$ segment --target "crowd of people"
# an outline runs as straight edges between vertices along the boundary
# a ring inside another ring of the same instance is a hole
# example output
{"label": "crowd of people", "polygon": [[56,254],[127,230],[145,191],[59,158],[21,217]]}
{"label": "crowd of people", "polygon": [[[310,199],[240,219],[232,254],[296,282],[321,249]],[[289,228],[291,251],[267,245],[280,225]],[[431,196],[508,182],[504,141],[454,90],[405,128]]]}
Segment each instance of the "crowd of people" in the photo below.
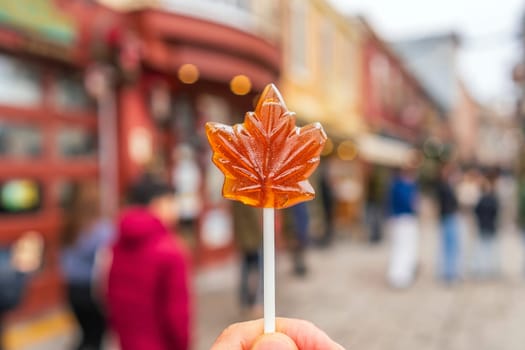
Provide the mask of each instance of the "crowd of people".
{"label": "crowd of people", "polygon": [[[502,207],[512,201],[516,202],[513,207],[523,209],[525,201],[511,195],[517,191],[508,187],[513,185],[508,176],[497,169],[482,169],[474,167],[462,169],[452,163],[441,164],[438,178],[432,184],[428,194],[434,198],[437,207],[439,226],[439,241],[437,271],[439,278],[448,284],[453,284],[466,278],[483,279],[492,279],[500,276],[500,257],[498,244],[501,227],[507,224],[502,216],[505,211]],[[391,243],[391,255],[387,278],[392,287],[402,288],[410,286],[415,280],[418,270],[418,245],[422,229],[419,222],[418,211],[421,194],[417,182],[415,170],[408,167],[397,171],[386,194],[386,226]],[[371,227],[370,241],[375,241],[376,232]]]}

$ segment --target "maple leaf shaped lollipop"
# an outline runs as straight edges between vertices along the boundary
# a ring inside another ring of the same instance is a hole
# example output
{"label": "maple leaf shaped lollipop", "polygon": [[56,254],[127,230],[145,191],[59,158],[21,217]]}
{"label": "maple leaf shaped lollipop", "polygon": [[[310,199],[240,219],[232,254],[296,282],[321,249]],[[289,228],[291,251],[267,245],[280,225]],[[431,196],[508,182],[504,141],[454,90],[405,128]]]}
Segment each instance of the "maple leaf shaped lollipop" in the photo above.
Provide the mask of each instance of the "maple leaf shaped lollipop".
{"label": "maple leaf shaped lollipop", "polygon": [[308,179],[319,164],[321,152],[327,137],[319,122],[300,128],[295,126],[295,113],[288,111],[278,89],[272,84],[268,84],[264,90],[257,104],[255,112],[246,112],[244,123],[231,126],[211,122],[206,124],[206,133],[213,151],[213,162],[224,174],[223,196],[229,199],[238,200],[248,205],[267,208],[284,208],[313,198],[315,193]]}

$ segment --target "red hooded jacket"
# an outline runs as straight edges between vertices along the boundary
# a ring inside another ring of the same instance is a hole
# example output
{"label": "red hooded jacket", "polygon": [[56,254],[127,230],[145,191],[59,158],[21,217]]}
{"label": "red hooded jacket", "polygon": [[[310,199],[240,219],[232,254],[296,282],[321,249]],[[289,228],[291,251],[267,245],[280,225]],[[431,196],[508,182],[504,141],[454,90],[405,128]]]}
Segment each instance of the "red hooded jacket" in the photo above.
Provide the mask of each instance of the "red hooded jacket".
{"label": "red hooded jacket", "polygon": [[117,334],[122,350],[189,350],[190,328],[189,271],[188,256],[183,247],[160,220],[143,208],[131,208],[123,213],[120,217],[117,240],[112,249],[113,260],[109,272],[107,291],[108,314],[110,325]]}

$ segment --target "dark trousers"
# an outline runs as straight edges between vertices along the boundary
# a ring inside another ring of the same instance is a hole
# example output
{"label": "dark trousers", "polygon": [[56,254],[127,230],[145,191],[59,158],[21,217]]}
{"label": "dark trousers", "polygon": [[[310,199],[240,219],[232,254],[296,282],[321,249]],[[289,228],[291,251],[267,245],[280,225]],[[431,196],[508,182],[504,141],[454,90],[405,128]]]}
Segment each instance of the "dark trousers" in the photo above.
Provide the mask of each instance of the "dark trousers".
{"label": "dark trousers", "polygon": [[102,349],[102,344],[106,326],[105,318],[100,309],[98,304],[94,300],[92,296],[92,291],[90,286],[72,285],[68,285],[68,297],[71,308],[81,330],[81,340],[75,350],[98,350]]}
{"label": "dark trousers", "polygon": [[246,252],[242,254],[240,289],[240,300],[242,306],[251,307],[257,303],[258,295],[262,286],[260,285],[261,277],[261,260],[259,252]]}
{"label": "dark trousers", "polygon": [[383,235],[382,232],[383,216],[383,212],[382,207],[378,204],[373,203],[369,203],[366,208],[366,219],[369,231],[369,236],[368,238],[370,243],[379,243],[382,239]]}

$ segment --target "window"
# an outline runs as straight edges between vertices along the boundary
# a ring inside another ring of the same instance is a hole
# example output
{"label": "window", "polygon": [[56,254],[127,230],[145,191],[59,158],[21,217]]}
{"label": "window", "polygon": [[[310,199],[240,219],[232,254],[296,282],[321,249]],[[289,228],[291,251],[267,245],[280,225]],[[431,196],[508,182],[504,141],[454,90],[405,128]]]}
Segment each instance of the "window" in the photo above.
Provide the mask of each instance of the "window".
{"label": "window", "polygon": [[345,88],[348,92],[349,97],[352,102],[357,95],[357,85],[355,76],[356,76],[358,62],[357,60],[355,43],[345,36],[343,38],[344,42],[343,51],[343,61],[340,61],[340,76],[344,83]]}
{"label": "window", "polygon": [[291,68],[304,72],[307,68],[307,45],[306,41],[307,23],[307,9],[305,6],[307,3],[301,0],[296,0],[292,2],[291,10],[290,33],[290,60]]}
{"label": "window", "polygon": [[41,82],[41,72],[27,63],[5,55],[0,55],[0,103],[2,104],[25,107],[38,105],[41,103],[43,95],[43,88]]}
{"label": "window", "polygon": [[39,158],[43,152],[43,136],[41,130],[34,126],[11,123],[13,122],[0,121],[0,158],[8,157],[25,158]]}
{"label": "window", "polygon": [[68,75],[62,74],[64,75],[58,75],[56,79],[53,91],[53,101],[55,106],[60,110],[82,110],[89,111],[94,109],[94,101],[89,96],[84,86],[83,81],[81,76]]}
{"label": "window", "polygon": [[387,58],[381,54],[377,54],[372,57],[370,68],[370,72],[372,80],[373,95],[375,96],[375,101],[384,104],[386,100],[386,95],[388,91],[388,83],[390,72],[390,66]]}
{"label": "window", "polygon": [[65,158],[90,157],[96,157],[98,146],[96,132],[77,127],[63,127],[58,134],[58,149],[59,155]]}
{"label": "window", "polygon": [[23,179],[13,179],[1,182],[0,183],[0,214],[17,214],[37,211],[42,205],[42,187],[40,183],[31,179]]}
{"label": "window", "polygon": [[322,77],[323,81],[330,82],[332,75],[333,75],[334,59],[333,51],[334,47],[334,37],[335,31],[333,25],[328,18],[324,18],[322,23],[323,23],[322,27],[320,40],[321,54],[321,72],[323,72],[324,77]]}

